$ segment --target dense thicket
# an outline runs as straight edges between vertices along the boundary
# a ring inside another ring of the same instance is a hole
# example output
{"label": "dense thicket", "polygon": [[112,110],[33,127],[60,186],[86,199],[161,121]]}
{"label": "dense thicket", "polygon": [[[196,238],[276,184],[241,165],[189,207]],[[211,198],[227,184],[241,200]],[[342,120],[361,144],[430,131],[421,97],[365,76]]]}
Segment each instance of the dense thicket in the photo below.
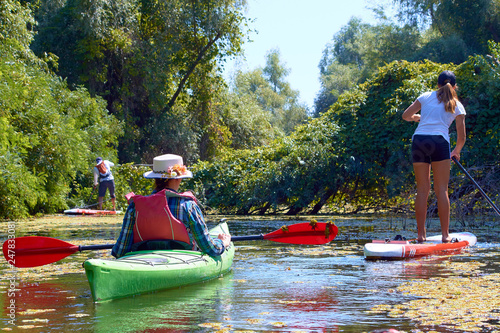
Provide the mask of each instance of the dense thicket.
{"label": "dense thicket", "polygon": [[396,60],[419,61],[428,60],[440,63],[450,63],[459,64],[467,60],[469,56],[477,54],[486,54],[488,50],[488,41],[500,42],[500,2],[493,0],[470,1],[466,0],[392,0],[397,6],[398,23],[388,19],[380,8],[377,12],[380,22],[375,25],[367,24],[356,18],[352,18],[340,31],[334,34],[331,42],[326,45],[319,65],[320,73],[321,89],[316,98],[314,114],[317,116],[328,109],[339,97],[342,93],[367,80],[379,67]]}
{"label": "dense thicket", "polygon": [[[195,176],[201,181],[208,205],[223,212],[244,213],[270,213],[285,212],[292,215],[301,212],[315,213],[326,204],[333,211],[344,211],[351,212],[369,208],[395,208],[405,198],[411,199],[411,191],[414,182],[410,157],[410,143],[415,124],[404,122],[401,117],[403,111],[422,93],[436,88],[437,76],[443,69],[455,70],[460,89],[459,95],[467,110],[467,142],[462,154],[463,165],[490,165],[498,167],[497,149],[500,143],[500,69],[499,44],[490,43],[490,55],[470,57],[468,61],[458,66],[439,64],[427,61],[419,63],[397,61],[380,68],[376,74],[364,83],[341,95],[329,111],[296,131],[288,137],[276,141],[266,148],[226,153],[216,162],[199,164]],[[494,168],[488,173],[478,174],[478,181],[496,174]],[[451,192],[459,192],[459,183],[452,183]],[[491,192],[498,193],[498,186]],[[455,137],[452,129],[452,145]]]}
{"label": "dense thicket", "polygon": [[[144,169],[131,163],[151,163],[153,156],[167,152],[182,154],[187,164],[194,166],[196,178],[185,185],[195,189],[207,205],[222,212],[241,213],[316,213],[326,207],[334,211],[352,211],[380,207],[396,208],[411,198],[412,180],[408,151],[413,125],[401,121],[401,113],[419,93],[434,88],[437,74],[444,68],[457,71],[461,98],[466,106],[468,139],[462,158],[465,165],[476,167],[478,180],[497,184],[499,129],[499,1],[397,0],[401,22],[397,24],[385,18],[380,10],[380,24],[370,26],[353,17],[326,47],[320,65],[322,87],[315,104],[316,119],[308,120],[308,110],[298,102],[298,92],[291,89],[286,79],[289,71],[279,58],[279,50],[269,50],[265,68],[237,72],[229,85],[222,78],[220,70],[226,60],[240,52],[248,29],[243,0],[175,0],[169,1],[127,0],[121,1],[59,0],[25,1],[5,0],[0,2],[0,217],[14,217],[59,211],[66,207],[84,204],[91,192],[91,170],[96,154],[119,163],[115,170],[119,207],[125,207],[123,195],[131,190],[141,194],[150,193],[151,183],[141,178]],[[473,189],[458,186],[454,181],[451,191],[454,198],[473,196],[472,205],[477,201]],[[473,11],[484,13],[479,19],[469,18]]]}
{"label": "dense thicket", "polygon": [[[488,40],[500,41],[500,3],[495,0],[420,0],[394,0],[394,3],[399,4],[398,15],[401,21],[417,28],[430,26],[430,31],[437,33],[425,42],[426,55],[432,57],[442,57],[444,52],[448,52],[448,55],[473,54],[483,54],[488,52]],[[453,61],[455,59],[449,59],[445,62]]]}
{"label": "dense thicket", "polygon": [[153,157],[166,151],[183,155],[189,161],[208,158],[223,146],[230,145],[228,126],[222,119],[221,109],[217,107],[223,101],[225,84],[218,70],[225,59],[238,53],[245,36],[244,28],[246,20],[242,13],[244,1],[236,0],[183,0],[161,1],[137,0],[112,1],[100,0],[67,0],[61,1],[44,0],[31,2],[37,5],[35,13],[38,33],[32,47],[38,55],[49,51],[59,57],[58,73],[74,86],[82,84],[94,95],[102,96],[106,100],[108,112],[126,124],[125,135],[121,138],[118,152],[121,163],[151,161]]}
{"label": "dense thicket", "polygon": [[11,218],[38,213],[51,213],[66,208],[66,198],[73,180],[78,172],[88,172],[89,161],[95,159],[93,152],[98,151],[111,157],[115,154],[114,145],[120,132],[119,123],[107,112],[105,102],[100,98],[92,98],[84,88],[70,90],[65,82],[50,72],[45,61],[36,57],[28,47],[34,35],[29,29],[34,23],[29,11],[17,2],[8,0],[0,3],[0,154],[0,217]]}

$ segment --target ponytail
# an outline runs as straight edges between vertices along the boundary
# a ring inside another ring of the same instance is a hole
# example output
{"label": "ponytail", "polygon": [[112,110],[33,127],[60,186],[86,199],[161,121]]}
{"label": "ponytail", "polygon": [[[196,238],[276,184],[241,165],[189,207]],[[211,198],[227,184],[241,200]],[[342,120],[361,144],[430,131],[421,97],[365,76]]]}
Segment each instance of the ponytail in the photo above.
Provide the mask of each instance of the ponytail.
{"label": "ponytail", "polygon": [[455,113],[455,109],[457,104],[458,99],[457,95],[455,91],[450,83],[446,83],[446,84],[440,87],[437,92],[437,97],[439,101],[440,102],[444,103],[446,112]]}

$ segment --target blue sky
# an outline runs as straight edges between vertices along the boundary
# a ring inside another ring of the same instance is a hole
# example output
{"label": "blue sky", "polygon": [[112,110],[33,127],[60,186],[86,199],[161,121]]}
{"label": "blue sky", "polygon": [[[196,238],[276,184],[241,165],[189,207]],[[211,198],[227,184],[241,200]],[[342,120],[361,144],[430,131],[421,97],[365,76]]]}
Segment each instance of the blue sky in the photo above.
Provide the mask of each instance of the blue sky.
{"label": "blue sky", "polygon": [[338,32],[353,17],[361,18],[364,22],[373,24],[377,23],[369,7],[374,7],[373,3],[384,3],[384,1],[364,0],[248,0],[248,11],[245,16],[256,20],[249,26],[259,33],[250,33],[251,42],[247,42],[244,46],[246,60],[238,59],[226,65],[226,77],[230,77],[236,67],[246,71],[265,66],[265,54],[272,49],[279,49],[281,60],[290,71],[288,81],[293,89],[300,92],[301,101],[312,109],[315,97],[320,88],[318,65],[325,47],[332,39],[333,35]]}

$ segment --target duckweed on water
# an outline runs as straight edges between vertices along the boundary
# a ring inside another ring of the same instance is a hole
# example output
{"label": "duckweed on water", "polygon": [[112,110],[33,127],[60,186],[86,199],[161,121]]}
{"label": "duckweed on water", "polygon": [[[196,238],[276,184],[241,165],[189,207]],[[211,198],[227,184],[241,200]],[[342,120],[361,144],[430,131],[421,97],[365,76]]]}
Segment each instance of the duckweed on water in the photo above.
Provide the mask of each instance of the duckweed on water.
{"label": "duckweed on water", "polygon": [[351,255],[357,255],[363,248],[363,246],[357,244],[346,246],[341,247],[334,243],[322,246],[306,247],[299,247],[291,249],[287,249],[284,251],[277,252],[277,254],[291,255],[302,256],[332,256],[339,257]]}
{"label": "duckweed on water", "polygon": [[407,303],[395,305],[377,305],[369,312],[376,313],[387,313],[390,317],[399,318],[409,318],[424,327],[444,327],[448,329],[468,332],[493,331],[500,329],[500,273],[481,275],[479,268],[486,265],[478,262],[451,262],[447,261],[440,264],[451,271],[450,277],[425,280],[416,280],[405,283],[398,287],[398,291],[408,295],[420,297]]}
{"label": "duckweed on water", "polygon": [[[199,327],[212,329],[216,332],[223,332],[246,333],[253,333],[256,332],[251,330],[239,331],[241,330],[236,331],[232,331],[232,325],[226,325],[223,323],[218,322],[214,323],[203,323],[198,325]],[[252,325],[255,325],[263,323],[263,321],[265,320],[261,319],[260,319],[251,318],[243,320]],[[273,327],[280,328],[287,327],[287,324],[283,322],[270,322],[269,325]]]}
{"label": "duckweed on water", "polygon": [[[364,246],[347,241],[343,242],[339,236],[336,241],[326,245],[297,247],[284,245],[262,246],[253,243],[243,244],[234,259],[241,265],[233,267],[238,273],[230,280],[236,287],[251,288],[251,275],[242,275],[241,271],[260,270],[262,264],[267,264],[281,275],[286,276],[281,285],[294,290],[309,289],[315,290],[300,271],[301,265],[291,265],[292,261],[282,260],[291,256],[326,262],[325,258],[334,257],[332,265],[324,272],[325,276],[335,277],[335,285],[327,284],[314,287],[329,293],[334,299],[347,291],[351,293],[372,294],[390,291],[393,302],[398,294],[405,294],[404,304],[382,304],[374,307],[368,312],[381,314],[394,318],[403,318],[405,322],[412,321],[418,327],[410,332],[432,332],[436,331],[459,332],[500,331],[500,274],[493,273],[491,264],[482,264],[460,256],[454,256],[452,261],[447,258],[436,259],[436,257],[403,263],[403,268],[418,271],[414,266],[436,268],[437,278],[426,280],[412,280],[397,288],[391,285],[391,289],[376,289],[371,285],[352,285],[349,280],[336,279],[351,270],[362,271],[366,266],[361,259],[345,263],[342,259],[360,258]],[[32,221],[17,222],[17,236],[36,235],[53,237],[68,241],[76,245],[106,244],[113,243],[119,232],[123,216],[83,217],[50,216]],[[295,322],[287,322],[288,317],[283,317],[280,311],[245,313],[241,316],[207,317],[194,324],[208,332],[243,332],[287,330],[287,325],[294,328]],[[87,251],[76,253],[57,263],[40,267],[16,270],[20,281],[35,281],[53,279],[68,273],[85,274],[81,264],[87,258],[111,258],[108,251]],[[260,298],[252,298],[258,312],[262,309],[293,308],[297,312],[295,305],[302,304],[313,306],[321,303],[313,299],[307,300],[279,295],[280,298],[270,299],[265,294]],[[28,330],[44,327],[49,331],[55,309],[24,309],[17,314],[27,317],[18,328]],[[66,315],[72,323],[94,316],[78,308]],[[260,252],[273,252],[272,260],[261,260]],[[484,257],[499,256],[498,251],[480,254]],[[243,324],[251,330],[235,330],[236,324]],[[5,281],[0,281],[0,292],[5,292],[7,286]],[[383,270],[385,266],[373,266],[373,271]],[[0,270],[8,267],[1,261]],[[382,297],[381,302],[392,302]],[[72,293],[66,299],[75,299]],[[461,259],[469,262],[452,262]]]}

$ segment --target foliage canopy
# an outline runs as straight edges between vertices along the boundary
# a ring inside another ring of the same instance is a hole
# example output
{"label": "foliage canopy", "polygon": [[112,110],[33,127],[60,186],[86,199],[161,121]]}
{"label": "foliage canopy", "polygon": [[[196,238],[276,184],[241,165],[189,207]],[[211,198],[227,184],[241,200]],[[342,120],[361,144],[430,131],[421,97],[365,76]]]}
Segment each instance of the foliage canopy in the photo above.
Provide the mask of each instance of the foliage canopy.
{"label": "foliage canopy", "polygon": [[99,98],[92,98],[86,90],[80,87],[71,91],[65,82],[48,70],[47,62],[36,57],[29,48],[33,32],[27,29],[27,24],[34,24],[29,12],[16,1],[3,1],[0,7],[0,21],[12,23],[2,27],[0,38],[0,53],[2,57],[0,64],[0,164],[0,216],[7,218],[14,218],[36,213],[52,213],[68,207],[65,200],[70,190],[71,182],[78,172],[88,172],[89,161],[95,159],[94,151],[113,157],[115,151],[113,147],[120,133],[120,125],[107,111],[103,100]]}
{"label": "foliage canopy", "polygon": [[[286,79],[289,71],[281,61],[278,50],[269,50],[266,67],[236,74],[233,87],[228,87],[220,72],[225,60],[240,53],[246,34],[248,20],[243,14],[245,2],[236,0],[179,0],[165,1],[135,0],[114,1],[98,0],[22,1],[4,0],[0,7],[0,217],[9,218],[60,211],[70,204],[79,205],[90,193],[91,168],[96,155],[119,162],[115,170],[120,207],[124,206],[123,194],[131,190],[141,194],[148,194],[152,185],[141,177],[144,167],[132,163],[150,163],[154,156],[167,152],[180,154],[194,168],[195,178],[184,185],[194,189],[209,207],[225,213],[317,213],[324,209],[334,212],[354,212],[366,209],[398,208],[411,202],[413,181],[408,153],[413,126],[400,120],[402,112],[420,93],[435,88],[437,74],[445,68],[456,71],[460,88],[459,95],[467,110],[467,141],[462,156],[465,165],[487,167],[477,174],[479,181],[492,178],[498,163],[496,150],[500,143],[499,12],[498,1],[435,0],[429,1],[398,0],[402,25],[383,19],[379,25],[369,25],[352,18],[325,49],[320,65],[322,87],[316,102],[316,118],[309,120],[307,108],[298,102],[298,92],[291,89]],[[449,188],[455,198],[470,197],[471,190],[464,190],[458,181]],[[478,20],[469,16],[477,12],[483,13]]]}
{"label": "foliage canopy", "polygon": [[[366,209],[391,208],[409,204],[402,199],[411,199],[410,193],[414,183],[409,152],[415,125],[403,121],[401,117],[404,110],[422,93],[436,88],[438,74],[446,69],[455,71],[460,89],[459,95],[467,110],[467,141],[461,157],[465,164],[484,165],[498,162],[490,156],[496,156],[500,135],[499,131],[500,91],[498,86],[500,71],[499,44],[490,42],[490,56],[475,56],[459,66],[438,64],[428,61],[416,63],[401,61],[396,61],[380,68],[375,75],[362,84],[341,95],[336,103],[320,117],[299,128],[289,136],[275,141],[265,148],[227,152],[217,161],[198,164],[195,174],[199,186],[198,191],[204,194],[209,206],[225,213],[272,213],[285,212],[292,215],[301,212],[317,213],[324,205],[334,212],[352,212]],[[450,192],[459,191],[458,183],[451,186]],[[452,141],[457,138],[452,129]]]}

